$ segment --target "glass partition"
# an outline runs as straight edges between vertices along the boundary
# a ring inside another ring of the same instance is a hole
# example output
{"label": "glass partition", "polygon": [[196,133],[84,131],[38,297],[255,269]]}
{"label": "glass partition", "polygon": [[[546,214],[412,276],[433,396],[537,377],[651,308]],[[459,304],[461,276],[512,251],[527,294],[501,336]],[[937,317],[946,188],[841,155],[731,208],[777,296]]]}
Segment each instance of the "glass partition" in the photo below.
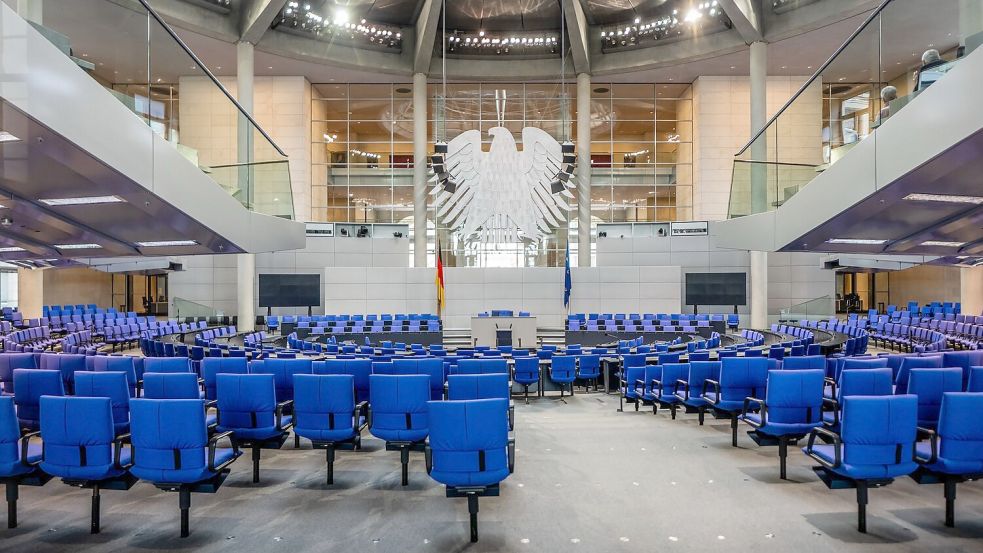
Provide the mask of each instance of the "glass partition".
{"label": "glass partition", "polygon": [[780,318],[783,320],[816,320],[827,319],[835,317],[835,303],[833,298],[827,295],[794,305],[780,311]]}
{"label": "glass partition", "polygon": [[927,11],[923,0],[884,0],[850,37],[752,138],[734,157],[729,217],[737,217],[776,209],[857,145],[877,132],[878,128],[937,80],[941,79],[983,40],[983,20],[978,3],[958,0],[935,0]]}
{"label": "glass partition", "polygon": [[223,316],[224,313],[206,305],[175,297],[173,300],[173,310],[171,310],[173,318],[182,319],[186,317],[204,317]]}

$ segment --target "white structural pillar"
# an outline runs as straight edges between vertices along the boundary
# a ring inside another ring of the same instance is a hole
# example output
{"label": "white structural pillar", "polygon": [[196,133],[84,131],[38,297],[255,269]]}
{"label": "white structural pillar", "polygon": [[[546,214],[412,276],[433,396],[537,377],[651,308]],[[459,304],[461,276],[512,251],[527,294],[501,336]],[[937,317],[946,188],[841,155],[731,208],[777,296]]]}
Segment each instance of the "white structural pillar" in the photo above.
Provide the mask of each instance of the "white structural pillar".
{"label": "white structural pillar", "polygon": [[578,190],[578,267],[589,267],[591,263],[591,134],[590,122],[591,106],[591,78],[589,74],[581,73],[577,75],[577,116],[576,141],[577,161],[576,178]]}
{"label": "white structural pillar", "polygon": [[965,46],[967,37],[974,35],[983,31],[983,3],[979,0],[960,0],[959,3],[959,42],[961,46]]}
{"label": "white structural pillar", "polygon": [[18,310],[25,319],[41,317],[42,313],[44,283],[43,279],[44,273],[42,269],[32,269],[18,268],[17,273],[18,277],[17,282]]}
{"label": "white structural pillar", "polygon": [[413,105],[414,113],[413,118],[414,130],[413,141],[414,163],[413,179],[414,189],[413,227],[414,241],[414,267],[427,267],[427,76],[422,73],[415,73],[413,79]]}
{"label": "white structural pillar", "polygon": [[39,25],[43,25],[43,0],[17,0],[16,7],[17,13],[25,20]]}
{"label": "white structural pillar", "polygon": [[[750,125],[752,136],[766,124],[767,110],[767,45],[763,42],[755,42],[750,45]],[[768,329],[768,253],[760,251],[750,251],[750,282],[751,327],[755,329]],[[752,213],[764,212],[767,208],[767,177],[764,164],[759,167],[752,165],[751,186]],[[766,132],[751,145],[751,155],[753,160],[765,161],[767,157]]]}
{"label": "white structural pillar", "polygon": [[978,315],[983,314],[983,267],[960,268],[960,291],[961,313],[968,315]]}
{"label": "white structural pillar", "polygon": [[[237,254],[237,286],[238,330],[245,333],[255,329],[255,254]],[[254,102],[254,44],[240,41],[237,45],[237,99],[243,109],[252,115]],[[251,163],[253,159],[253,138],[255,131],[247,119],[239,115],[238,124],[237,158],[239,163]],[[255,196],[253,172],[250,166],[240,169],[240,186],[246,185],[246,195],[250,204]]]}

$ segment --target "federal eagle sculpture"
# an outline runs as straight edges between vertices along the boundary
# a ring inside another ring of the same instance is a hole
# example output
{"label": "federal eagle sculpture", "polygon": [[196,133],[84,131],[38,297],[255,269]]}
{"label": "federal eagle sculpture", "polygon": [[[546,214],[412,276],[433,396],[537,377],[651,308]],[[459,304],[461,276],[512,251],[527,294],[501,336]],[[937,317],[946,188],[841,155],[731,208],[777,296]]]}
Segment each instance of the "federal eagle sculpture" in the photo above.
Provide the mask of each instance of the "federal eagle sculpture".
{"label": "federal eagle sculpture", "polygon": [[567,220],[567,212],[571,210],[568,199],[572,198],[572,175],[575,163],[574,144],[570,142],[560,144],[550,134],[539,128],[527,127],[522,130],[522,151],[518,150],[511,131],[498,125],[487,132],[492,138],[489,150],[483,152],[481,132],[477,130],[465,131],[447,143],[437,142],[431,162],[436,185],[433,190],[438,219],[468,240],[474,237],[485,242],[521,242],[525,240],[540,240]]}

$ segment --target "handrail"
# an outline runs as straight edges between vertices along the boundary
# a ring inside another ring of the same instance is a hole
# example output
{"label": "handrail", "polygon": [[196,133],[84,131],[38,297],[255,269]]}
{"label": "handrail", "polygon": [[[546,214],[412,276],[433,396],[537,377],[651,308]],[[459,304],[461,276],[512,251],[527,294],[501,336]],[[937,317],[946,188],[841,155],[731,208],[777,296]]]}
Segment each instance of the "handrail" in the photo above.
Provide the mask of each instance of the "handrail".
{"label": "handrail", "polygon": [[137,0],[177,43],[193,60],[196,64],[237,108],[267,140],[277,151],[282,157],[289,157],[283,151],[242,106],[238,102],[209,69],[149,4],[147,0]]}
{"label": "handrail", "polygon": [[832,63],[853,41],[858,35],[864,31],[867,27],[893,0],[882,0],[881,4],[876,7],[867,18],[834,52],[816,71],[764,125],[751,138],[738,152],[735,156],[742,155],[784,112]]}

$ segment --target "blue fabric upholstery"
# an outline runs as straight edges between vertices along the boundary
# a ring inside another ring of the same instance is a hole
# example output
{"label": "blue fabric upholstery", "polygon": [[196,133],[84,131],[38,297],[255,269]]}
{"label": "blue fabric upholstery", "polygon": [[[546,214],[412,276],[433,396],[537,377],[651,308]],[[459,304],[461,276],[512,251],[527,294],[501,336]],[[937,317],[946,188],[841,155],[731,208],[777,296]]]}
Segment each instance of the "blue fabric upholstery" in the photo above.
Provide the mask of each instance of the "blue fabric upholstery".
{"label": "blue fabric upholstery", "polygon": [[895,393],[900,395],[908,393],[908,384],[911,370],[921,368],[943,368],[943,356],[938,355],[932,356],[913,356],[905,357],[902,361],[897,374],[895,382]]}
{"label": "blue fabric upholstery", "polygon": [[179,373],[192,372],[190,361],[188,358],[183,358],[169,357],[165,358],[157,357],[148,357],[143,360],[143,373]]}
{"label": "blue fabric upholstery", "polygon": [[322,361],[315,361],[312,366],[314,374],[346,374],[354,376],[354,382],[357,402],[366,401],[369,399],[369,392],[371,368],[372,362],[368,359],[330,359]]}
{"label": "blue fabric upholstery", "polygon": [[[874,396],[844,396],[841,440],[841,464],[828,469],[842,476],[853,479],[877,479],[892,478],[909,474],[917,468],[912,454],[916,436],[917,412],[917,399],[914,395]],[[816,445],[812,448],[816,455],[831,465],[835,462],[836,445]]]}
{"label": "blue fabric upholstery", "polygon": [[918,400],[918,426],[924,428],[935,429],[938,423],[943,394],[947,392],[962,392],[962,370],[958,368],[943,368],[941,369],[914,369],[910,371],[908,387],[910,394],[917,396]]}
{"label": "blue fabric upholstery", "polygon": [[980,367],[971,367],[969,373],[970,373],[967,385],[967,392],[983,392],[983,366]]}
{"label": "blue fabric upholstery", "polygon": [[18,476],[32,472],[33,467],[27,463],[35,463],[40,460],[40,446],[29,446],[28,455],[26,459],[22,459],[22,449],[20,441],[21,433],[15,411],[13,396],[0,396],[0,478],[13,477]]}
{"label": "blue fabric upholstery", "polygon": [[205,399],[212,400],[217,399],[216,390],[216,376],[219,374],[248,374],[247,358],[243,357],[206,357],[201,360],[200,368],[202,377],[204,381],[205,395]]}
{"label": "blue fabric upholstery", "polygon": [[91,370],[95,372],[121,372],[126,375],[127,384],[129,389],[130,397],[135,397],[136,384],[138,379],[135,367],[134,357],[128,356],[91,356],[87,358],[87,364],[91,363]]}
{"label": "blue fabric upholstery", "polygon": [[143,397],[149,399],[203,399],[196,375],[189,373],[148,373],[144,375],[143,386]]}
{"label": "blue fabric upholstery", "polygon": [[0,353],[0,386],[4,395],[13,395],[13,371],[16,369],[33,369],[38,368],[36,358],[33,353]]}
{"label": "blue fabric upholstery", "polygon": [[395,358],[392,362],[397,371],[407,371],[396,374],[424,374],[430,376],[430,396],[432,400],[438,400],[443,398],[445,376],[443,359],[439,358],[409,358],[405,359],[399,358]]}
{"label": "blue fabric upholstery", "polygon": [[[650,373],[650,371],[646,371],[646,385],[649,389],[650,398],[665,404],[673,404],[681,401],[674,393],[677,381],[681,379],[685,380],[689,374],[690,368],[689,363],[667,363],[659,366],[657,373]],[[652,377],[659,381],[660,386],[652,389]]]}
{"label": "blue fabric upholstery", "polygon": [[267,359],[265,360],[251,362],[249,366],[249,374],[270,374],[274,376],[276,392],[276,398],[277,402],[292,400],[294,396],[294,374],[313,374],[312,360],[308,359]]}
{"label": "blue fabric upholstery", "polygon": [[[132,445],[134,452],[134,464],[130,472],[141,479],[156,483],[192,484],[212,478],[216,473],[208,467],[208,442],[203,401],[194,399],[178,400],[135,399],[131,403],[132,431]],[[214,466],[219,466],[236,457],[234,449],[216,448]]]}
{"label": "blue fabric upholstery", "polygon": [[484,374],[482,375],[452,375],[448,377],[448,400],[495,399],[493,398],[509,399],[510,395],[508,374]]}
{"label": "blue fabric upholstery", "polygon": [[688,374],[680,379],[686,381],[687,385],[679,385],[677,392],[677,396],[685,406],[698,408],[707,405],[701,395],[704,383],[707,379],[719,381],[722,361],[695,361],[689,363]]}
{"label": "blue fabric upholstery", "polygon": [[339,442],[353,439],[357,434],[360,421],[355,419],[355,404],[354,377],[350,375],[316,375],[298,374],[294,376],[295,382],[294,417],[296,434],[316,442]]}
{"label": "blue fabric upholstery", "polygon": [[507,409],[507,401],[503,399],[478,399],[480,400],[429,402],[428,406],[431,423],[429,446],[432,453],[432,468],[429,474],[433,479],[450,487],[487,486],[497,484],[509,476],[508,443],[508,425],[500,414]]}
{"label": "blue fabric upholstery", "polygon": [[947,367],[958,367],[962,369],[963,373],[963,390],[967,389],[970,372],[970,368],[976,366],[983,366],[983,349],[949,352],[944,352],[942,356],[942,366]]}
{"label": "blue fabric upholstery", "polygon": [[274,374],[250,374],[246,375],[220,374],[216,376],[218,420],[217,432],[233,431],[236,440],[268,440],[283,435],[284,431],[291,421],[290,416],[284,415],[281,420],[282,427],[277,427],[275,414],[277,405]]}
{"label": "blue fabric upholstery", "polygon": [[48,474],[66,479],[96,481],[119,477],[126,472],[121,466],[129,465],[130,455],[129,447],[123,445],[119,466],[114,461],[114,440],[116,435],[113,422],[111,402],[109,398],[93,397],[66,397],[46,396],[41,398],[41,435],[43,443],[42,470]]}
{"label": "blue fabric upholstery", "polygon": [[430,396],[430,378],[424,375],[374,375],[370,375],[370,407],[371,411],[370,430],[373,435],[386,441],[407,442],[423,441],[428,434],[429,425],[426,406]]}
{"label": "blue fabric upholstery", "polygon": [[110,399],[116,435],[127,433],[129,429],[129,405],[130,397],[127,385],[126,374],[119,372],[105,372],[99,373],[83,371],[76,374],[74,378],[75,384],[75,395],[79,397],[101,397]]}
{"label": "blue fabric upholstery", "polygon": [[806,369],[790,371],[769,371],[767,378],[767,389],[764,400],[765,408],[759,413],[749,413],[742,417],[756,427],[757,432],[772,436],[803,436],[821,424],[821,414],[825,373],[824,369]]}
{"label": "blue fabric upholstery", "polygon": [[64,396],[63,382],[60,371],[35,369],[15,369],[13,374],[14,392],[14,401],[17,408],[17,414],[20,426],[30,430],[40,430],[40,398],[45,395],[56,396]]}
{"label": "blue fabric upholstery", "polygon": [[579,357],[578,378],[585,379],[593,379],[598,378],[601,374],[601,369],[600,364],[601,356],[596,354],[589,355],[583,355]]}
{"label": "blue fabric upholstery", "polygon": [[918,443],[917,448],[919,461],[929,470],[946,474],[969,475],[983,474],[983,420],[980,416],[983,411],[983,394],[958,392],[954,393],[950,392],[943,395],[938,426],[938,457],[933,461],[931,457],[931,444],[927,442]]}
{"label": "blue fabric upholstery", "polygon": [[539,382],[539,365],[540,359],[537,357],[515,357],[514,378],[515,382],[521,385],[530,385]]}
{"label": "blue fabric upholstery", "polygon": [[576,377],[576,366],[577,356],[569,355],[557,355],[552,358],[552,362],[550,368],[550,377],[554,382],[564,384],[573,382]]}
{"label": "blue fabric upholstery", "polygon": [[74,381],[74,373],[78,371],[86,371],[86,356],[83,354],[51,353],[43,353],[40,357],[39,368],[49,370],[57,370],[61,372],[64,384],[66,389],[73,389],[72,385]]}
{"label": "blue fabric upholstery", "polygon": [[707,393],[704,397],[708,405],[716,409],[733,413],[742,410],[744,399],[749,396],[756,397],[766,391],[768,368],[768,359],[761,357],[741,358],[726,358],[721,361],[720,384],[720,397],[709,387]]}
{"label": "blue fabric upholstery", "polygon": [[452,374],[477,374],[508,373],[507,361],[503,358],[497,358],[487,359],[484,358],[480,359],[461,359],[458,363],[457,367],[452,372]]}
{"label": "blue fabric upholstery", "polygon": [[817,369],[822,369],[825,374],[826,360],[825,356],[817,355],[815,356],[802,356],[790,357],[783,360],[782,370]]}

